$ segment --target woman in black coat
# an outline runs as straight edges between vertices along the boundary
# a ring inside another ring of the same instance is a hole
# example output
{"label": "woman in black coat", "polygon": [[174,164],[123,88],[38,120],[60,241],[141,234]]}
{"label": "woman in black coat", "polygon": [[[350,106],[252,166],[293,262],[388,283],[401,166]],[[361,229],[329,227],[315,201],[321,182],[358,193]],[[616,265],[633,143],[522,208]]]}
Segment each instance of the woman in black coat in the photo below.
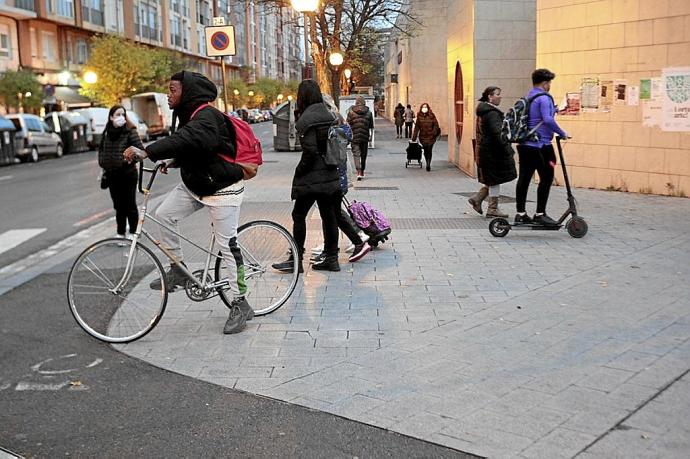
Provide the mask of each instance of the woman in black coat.
{"label": "woman in black coat", "polygon": [[107,123],[102,138],[98,153],[98,161],[100,166],[104,171],[116,215],[117,237],[126,237],[126,225],[129,224],[129,234],[136,232],[138,221],[138,210],[136,200],[136,192],[138,176],[135,163],[126,162],[122,154],[128,147],[132,146],[143,149],[143,145],[132,122],[126,118],[126,109],[120,105],[115,105],[110,109]]}
{"label": "woman in black coat", "polygon": [[[298,255],[299,271],[303,272],[302,261],[306,236],[306,218],[314,203],[317,203],[322,222],[324,241],[324,257],[316,261],[311,267],[315,270],[340,271],[338,260],[338,229],[336,213],[340,211],[340,180],[337,167],[326,165],[324,158],[327,146],[329,128],[339,121],[327,108],[317,83],[313,80],[304,80],[299,84],[296,105],[296,127],[302,148],[301,158],[295,170],[292,184],[291,197],[295,202],[292,213],[293,223],[293,235],[300,251]],[[294,257],[292,253],[287,261],[272,265],[276,270],[293,270]]]}
{"label": "woman in black coat", "polygon": [[501,133],[504,115],[498,107],[501,101],[501,88],[490,86],[484,90],[476,110],[477,120],[477,130],[476,134],[477,142],[475,157],[478,173],[478,181],[484,185],[476,194],[470,197],[468,201],[475,211],[482,214],[481,202],[488,196],[489,203],[486,215],[488,217],[508,217],[508,215],[501,212],[498,207],[498,200],[500,192],[500,184],[512,181],[517,177],[513,150],[509,142],[503,140]]}

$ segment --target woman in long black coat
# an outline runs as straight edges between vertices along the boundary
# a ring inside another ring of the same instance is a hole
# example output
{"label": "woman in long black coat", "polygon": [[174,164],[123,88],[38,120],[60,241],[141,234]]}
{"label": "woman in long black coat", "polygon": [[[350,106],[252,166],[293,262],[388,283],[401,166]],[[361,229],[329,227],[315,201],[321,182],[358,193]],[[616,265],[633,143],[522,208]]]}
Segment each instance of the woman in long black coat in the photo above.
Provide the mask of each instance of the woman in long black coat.
{"label": "woman in long black coat", "polygon": [[488,217],[508,217],[508,215],[501,212],[498,207],[498,200],[500,193],[500,184],[514,180],[517,176],[514,158],[514,152],[509,142],[503,140],[501,133],[504,115],[498,107],[501,101],[501,88],[490,86],[484,90],[476,110],[477,120],[477,149],[476,156],[478,175],[478,181],[483,184],[482,188],[475,194],[468,201],[475,211],[482,214],[481,202],[488,196],[489,203],[486,215]]}

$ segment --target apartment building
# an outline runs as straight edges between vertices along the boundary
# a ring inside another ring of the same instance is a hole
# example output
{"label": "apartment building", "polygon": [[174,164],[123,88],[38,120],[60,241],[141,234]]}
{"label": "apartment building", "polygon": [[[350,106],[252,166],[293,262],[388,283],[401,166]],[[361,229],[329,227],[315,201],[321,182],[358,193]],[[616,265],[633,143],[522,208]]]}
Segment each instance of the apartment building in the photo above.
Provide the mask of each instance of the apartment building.
{"label": "apartment building", "polygon": [[67,104],[88,103],[78,93],[78,77],[89,57],[89,40],[94,34],[105,33],[116,34],[146,45],[174,50],[182,54],[190,61],[192,69],[205,74],[220,86],[222,81],[221,64],[219,58],[206,58],[205,27],[211,25],[213,17],[225,17],[227,24],[235,25],[237,55],[225,58],[228,77],[242,77],[251,80],[263,76],[285,80],[300,76],[302,63],[299,45],[299,30],[292,20],[296,14],[290,7],[268,10],[253,0],[0,0],[0,72],[22,68],[31,70],[37,74],[40,82],[56,89],[61,100]]}

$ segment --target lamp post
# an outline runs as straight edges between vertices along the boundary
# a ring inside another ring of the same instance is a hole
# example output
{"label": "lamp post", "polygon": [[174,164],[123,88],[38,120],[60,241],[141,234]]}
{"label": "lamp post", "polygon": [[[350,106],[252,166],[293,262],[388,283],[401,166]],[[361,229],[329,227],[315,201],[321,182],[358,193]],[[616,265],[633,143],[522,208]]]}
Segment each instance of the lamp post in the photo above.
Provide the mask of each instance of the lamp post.
{"label": "lamp post", "polygon": [[350,80],[352,73],[351,69],[347,68],[344,70],[344,74],[346,81],[345,92],[346,96],[350,94]]}
{"label": "lamp post", "polygon": [[337,107],[339,105],[340,87],[340,75],[339,68],[342,64],[344,60],[343,56],[338,50],[334,50],[329,56],[329,62],[335,71],[334,77],[331,80],[332,90],[332,94],[334,101]]}
{"label": "lamp post", "polygon": [[308,31],[308,14],[316,12],[319,6],[319,0],[292,0],[292,7],[298,12],[303,13],[304,25],[304,37],[305,59],[305,67],[303,73],[303,79],[314,77],[311,75],[311,71]]}

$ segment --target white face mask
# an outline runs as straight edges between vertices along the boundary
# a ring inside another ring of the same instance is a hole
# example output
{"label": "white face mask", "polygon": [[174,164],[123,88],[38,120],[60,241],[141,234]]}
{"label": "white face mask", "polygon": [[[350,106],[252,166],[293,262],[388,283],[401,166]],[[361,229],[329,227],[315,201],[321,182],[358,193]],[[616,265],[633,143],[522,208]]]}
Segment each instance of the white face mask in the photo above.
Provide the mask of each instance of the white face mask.
{"label": "white face mask", "polygon": [[428,112],[428,108],[426,107],[425,107],[421,109],[422,113],[426,113]]}
{"label": "white face mask", "polygon": [[124,116],[122,115],[118,115],[120,116],[116,116],[112,121],[113,125],[117,128],[119,128],[125,125],[126,121]]}

